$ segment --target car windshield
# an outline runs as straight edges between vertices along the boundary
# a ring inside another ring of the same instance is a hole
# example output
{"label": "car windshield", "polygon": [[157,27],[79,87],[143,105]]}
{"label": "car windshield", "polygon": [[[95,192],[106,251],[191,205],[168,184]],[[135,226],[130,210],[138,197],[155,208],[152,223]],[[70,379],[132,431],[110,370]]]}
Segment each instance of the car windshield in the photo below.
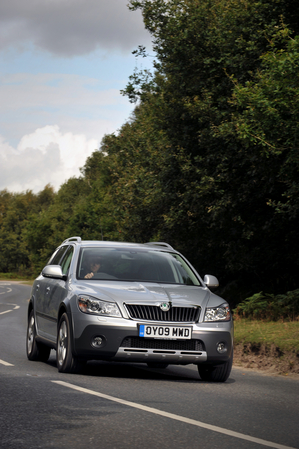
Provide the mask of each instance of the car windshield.
{"label": "car windshield", "polygon": [[77,270],[77,279],[105,280],[111,280],[166,283],[192,285],[201,285],[199,280],[182,257],[177,254],[163,251],[148,249],[116,248],[84,247],[81,250]]}

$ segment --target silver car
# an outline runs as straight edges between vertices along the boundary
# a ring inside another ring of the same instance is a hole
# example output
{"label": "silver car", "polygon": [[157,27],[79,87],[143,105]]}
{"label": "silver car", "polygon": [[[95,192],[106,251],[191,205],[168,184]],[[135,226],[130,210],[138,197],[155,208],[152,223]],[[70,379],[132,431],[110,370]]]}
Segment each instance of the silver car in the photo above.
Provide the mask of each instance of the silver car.
{"label": "silver car", "polygon": [[48,361],[51,349],[55,349],[58,370],[65,373],[79,371],[88,360],[98,360],[145,363],[150,367],[166,368],[170,364],[184,365],[196,364],[201,380],[223,382],[229,378],[233,359],[233,323],[229,306],[225,300],[211,292],[209,288],[218,287],[218,281],[214,276],[206,275],[203,280],[185,258],[168,244],[159,242],[143,244],[102,241],[82,241],[80,237],[73,237],[66,240],[58,247],[41,273],[34,282],[28,308],[27,355],[29,360]]}

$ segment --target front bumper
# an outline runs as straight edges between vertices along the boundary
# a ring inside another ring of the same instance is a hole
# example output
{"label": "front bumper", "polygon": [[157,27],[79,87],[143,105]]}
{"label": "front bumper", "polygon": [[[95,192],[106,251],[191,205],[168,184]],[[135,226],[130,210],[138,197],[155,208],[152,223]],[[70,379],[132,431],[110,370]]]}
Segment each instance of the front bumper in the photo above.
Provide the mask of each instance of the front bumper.
{"label": "front bumper", "polygon": [[[229,360],[232,354],[233,340],[233,322],[217,323],[202,323],[192,324],[192,340],[149,339],[138,336],[138,321],[115,318],[98,317],[79,313],[72,321],[76,324],[73,329],[73,351],[76,356],[86,359],[109,360],[140,363],[148,363],[152,362],[183,365],[205,363],[221,364]],[[95,337],[101,337],[102,343],[97,349],[92,346],[92,342]],[[225,344],[227,352],[220,354],[217,350],[217,346],[220,342]],[[160,322],[156,325],[170,325]]]}

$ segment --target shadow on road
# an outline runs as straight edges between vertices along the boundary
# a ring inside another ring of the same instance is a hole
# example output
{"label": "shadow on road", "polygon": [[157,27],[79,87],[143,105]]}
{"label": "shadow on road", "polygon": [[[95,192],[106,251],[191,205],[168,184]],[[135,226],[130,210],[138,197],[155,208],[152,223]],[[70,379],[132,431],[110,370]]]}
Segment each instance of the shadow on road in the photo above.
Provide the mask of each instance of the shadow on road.
{"label": "shadow on road", "polygon": [[[121,378],[140,379],[155,380],[171,382],[196,382],[207,383],[200,379],[199,375],[196,368],[190,369],[191,365],[187,366],[171,365],[164,369],[158,368],[151,368],[144,364],[98,361],[89,361],[79,374],[92,377]],[[55,351],[48,360],[47,364],[56,368],[56,364]],[[225,383],[234,383],[235,379],[229,378]]]}

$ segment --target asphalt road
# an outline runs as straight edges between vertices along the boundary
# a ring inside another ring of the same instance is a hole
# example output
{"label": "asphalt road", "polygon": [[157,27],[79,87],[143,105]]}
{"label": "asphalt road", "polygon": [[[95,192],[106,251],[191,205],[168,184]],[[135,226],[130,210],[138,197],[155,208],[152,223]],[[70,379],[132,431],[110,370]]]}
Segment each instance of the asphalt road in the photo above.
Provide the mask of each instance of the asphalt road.
{"label": "asphalt road", "polygon": [[178,367],[174,366],[164,370],[150,369],[146,365],[97,362],[89,362],[83,374],[77,375],[60,374],[57,370],[54,350],[47,363],[28,362],[25,351],[27,302],[30,295],[30,287],[19,284],[0,281],[0,449],[67,448],[134,448],[218,449],[299,448],[299,381],[277,376],[268,376],[234,367],[229,381],[223,384],[204,382],[200,380],[195,366]]}

